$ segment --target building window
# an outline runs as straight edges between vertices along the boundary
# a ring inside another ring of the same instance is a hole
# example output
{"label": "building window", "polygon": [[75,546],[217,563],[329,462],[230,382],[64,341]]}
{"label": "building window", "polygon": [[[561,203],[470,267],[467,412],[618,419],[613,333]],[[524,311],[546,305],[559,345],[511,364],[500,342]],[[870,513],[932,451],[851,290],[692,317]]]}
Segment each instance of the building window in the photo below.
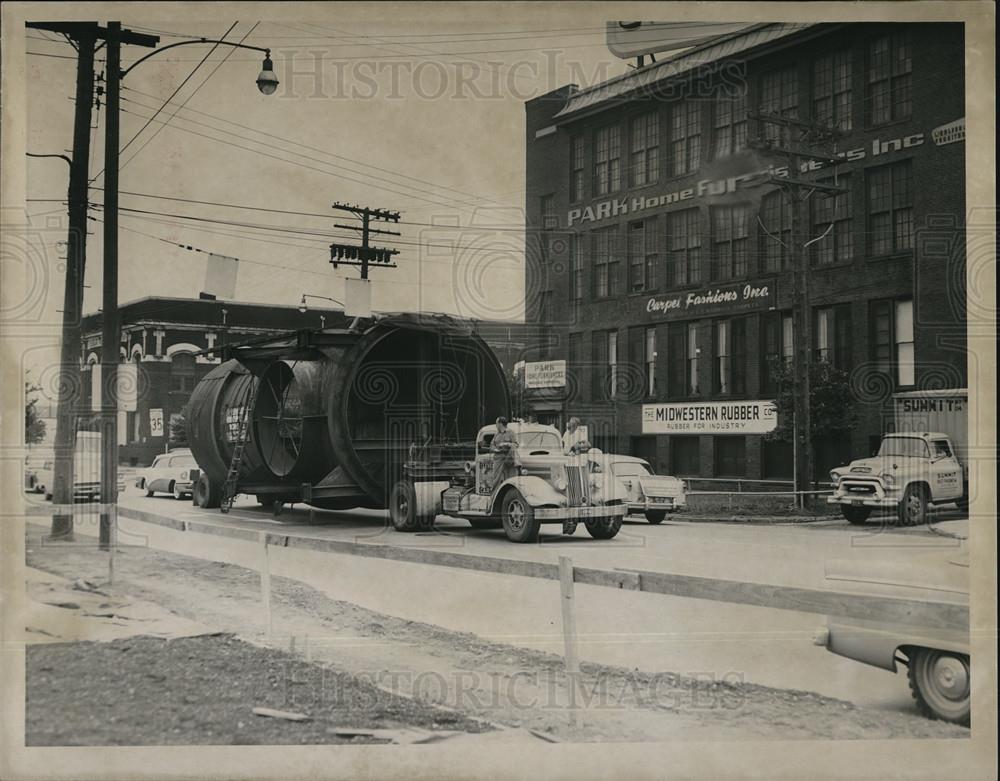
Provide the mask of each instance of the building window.
{"label": "building window", "polygon": [[907,33],[902,31],[872,39],[869,47],[866,104],[868,108],[868,120],[871,125],[878,125],[910,117],[912,113],[912,55]]}
{"label": "building window", "polygon": [[[795,67],[764,74],[761,83],[761,96],[759,108],[762,114],[794,119],[798,117],[798,86],[797,71]],[[787,144],[790,138],[787,128],[778,123],[762,121],[763,137],[768,140]]]}
{"label": "building window", "polygon": [[619,287],[618,229],[613,227],[592,232],[593,281],[594,289],[593,294],[595,298],[604,298],[619,295]]}
{"label": "building window", "polygon": [[655,288],[655,274],[658,263],[658,248],[657,223],[654,218],[640,222],[634,222],[629,225],[628,244],[629,266],[629,290],[635,292]]}
{"label": "building window", "polygon": [[194,354],[183,352],[178,352],[171,357],[170,378],[170,391],[175,392],[189,393],[193,391],[196,383],[196,360]]}
{"label": "building window", "polygon": [[[630,328],[628,332],[629,364],[630,381],[626,384],[630,387],[641,388],[641,397],[648,398],[654,397],[656,391],[655,376],[656,354],[656,327],[650,327],[638,326]],[[641,383],[637,380],[641,377]]]}
{"label": "building window", "polygon": [[794,451],[792,442],[775,441],[764,439],[762,443],[762,462],[764,479],[779,479],[790,480],[794,473]]}
{"label": "building window", "polygon": [[789,268],[792,239],[792,221],[791,204],[789,198],[783,190],[780,189],[767,195],[762,199],[760,211],[760,251],[763,258],[763,267],[765,272],[776,272]]}
{"label": "building window", "polygon": [[745,88],[740,88],[735,94],[729,93],[721,93],[714,105],[714,155],[716,159],[724,157],[746,148],[747,144],[747,105]]}
{"label": "building window", "polygon": [[671,113],[671,151],[670,170],[672,176],[678,176],[696,171],[700,163],[701,135],[701,102],[693,100],[685,100],[674,104]]}
{"label": "building window", "polygon": [[571,276],[569,289],[571,301],[577,304],[584,298],[584,259],[583,255],[584,233],[574,233],[570,239],[570,266]]}
{"label": "building window", "polygon": [[541,220],[541,229],[539,235],[540,258],[543,263],[551,261],[551,238],[550,231],[558,228],[558,219],[555,209],[555,196],[550,194],[542,196],[539,201]]}
{"label": "building window", "polygon": [[818,58],[814,63],[813,84],[813,111],[815,120],[820,124],[843,131],[852,130],[851,104],[852,84],[852,66],[851,51],[842,51]]}
{"label": "building window", "polygon": [[719,320],[715,322],[715,355],[713,377],[714,392],[718,394],[744,394],[746,390],[746,331],[744,317],[727,320]]}
{"label": "building window", "polygon": [[667,363],[667,395],[671,398],[681,398],[698,395],[698,358],[699,354],[696,322],[690,323],[673,323],[668,326],[667,337],[667,353],[671,358]]}
{"label": "building window", "polygon": [[568,378],[572,378],[568,384],[567,389],[571,388],[577,393],[572,398],[575,400],[579,400],[581,374],[583,356],[582,333],[578,332],[569,333],[567,341],[567,374]]}
{"label": "building window", "polygon": [[746,276],[748,268],[748,250],[749,246],[748,227],[749,206],[745,205],[711,207],[713,254],[712,275],[713,281],[720,280],[736,279]]}
{"label": "building window", "polygon": [[666,270],[666,285],[672,287],[698,283],[701,279],[701,223],[700,210],[696,208],[667,214],[668,235],[668,256]]}
{"label": "building window", "polygon": [[698,344],[698,330],[697,323],[690,323],[686,325],[687,331],[686,360],[687,368],[686,378],[687,382],[687,391],[688,395],[698,395],[699,391],[698,374],[698,362],[700,351]]}
{"label": "building window", "polygon": [[592,336],[592,400],[596,401],[608,399],[614,399],[617,393],[618,377],[618,333],[616,329],[609,331],[595,331]]}
{"label": "building window", "polygon": [[644,371],[646,391],[646,396],[651,398],[656,396],[656,361],[657,357],[656,340],[656,327],[646,327],[644,337]]}
{"label": "building window", "polygon": [[913,304],[912,300],[888,301],[872,301],[870,318],[871,336],[871,357],[878,371],[888,374],[893,377],[898,386],[911,386],[915,384],[915,367],[913,317]]}
{"label": "building window", "polygon": [[850,303],[836,306],[820,308],[815,311],[814,336],[814,360],[828,362],[839,370],[850,371],[852,364],[851,347],[852,343],[851,320],[851,310]]}
{"label": "building window", "polygon": [[582,200],[584,196],[585,164],[584,161],[584,140],[583,136],[576,136],[571,141],[570,199],[573,203]]}
{"label": "building window", "polygon": [[761,316],[760,325],[761,332],[760,341],[762,353],[761,382],[761,392],[769,394],[778,392],[778,378],[783,368],[791,365],[794,354],[793,333],[792,328],[793,320],[790,313],[768,313]]}
{"label": "building window", "polygon": [[867,172],[868,183],[869,243],[870,254],[875,257],[913,249],[914,235],[912,179],[912,162],[908,160],[871,169]]}
{"label": "building window", "polygon": [[608,398],[613,399],[617,397],[618,383],[618,335],[617,330],[607,331],[607,380]]}
{"label": "building window", "polygon": [[746,438],[742,436],[714,436],[715,464],[714,474],[718,477],[746,477]]}
{"label": "building window", "polygon": [[671,454],[671,474],[681,476],[698,476],[700,472],[700,440],[698,436],[671,436],[670,440]]}
{"label": "building window", "polygon": [[654,183],[658,180],[659,162],[659,115],[655,110],[634,118],[631,123],[630,172],[630,181],[633,186],[641,186]]}
{"label": "building window", "polygon": [[819,183],[830,184],[845,188],[847,192],[825,194],[818,190],[813,197],[813,232],[816,237],[824,236],[812,244],[813,261],[817,266],[849,261],[853,258],[852,205],[849,174],[832,179],[821,179]]}
{"label": "building window", "polygon": [[596,195],[603,195],[619,190],[621,186],[621,133],[619,125],[613,125],[596,131],[595,138],[594,189]]}

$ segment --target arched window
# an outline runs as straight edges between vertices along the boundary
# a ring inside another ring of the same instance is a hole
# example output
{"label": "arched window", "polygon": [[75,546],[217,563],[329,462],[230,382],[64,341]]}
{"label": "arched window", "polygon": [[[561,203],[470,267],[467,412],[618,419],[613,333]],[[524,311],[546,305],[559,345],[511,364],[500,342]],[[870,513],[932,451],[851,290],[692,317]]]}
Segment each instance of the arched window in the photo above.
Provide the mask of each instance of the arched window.
{"label": "arched window", "polygon": [[171,356],[171,380],[170,391],[190,393],[194,389],[196,382],[196,360],[193,354],[186,352],[177,352]]}

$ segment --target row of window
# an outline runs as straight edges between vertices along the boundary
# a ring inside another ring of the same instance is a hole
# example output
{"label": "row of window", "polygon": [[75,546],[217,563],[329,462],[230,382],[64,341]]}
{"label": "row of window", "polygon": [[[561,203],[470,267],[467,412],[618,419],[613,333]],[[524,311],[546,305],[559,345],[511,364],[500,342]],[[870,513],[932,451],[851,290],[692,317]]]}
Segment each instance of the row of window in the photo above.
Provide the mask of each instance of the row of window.
{"label": "row of window", "polygon": [[[586,141],[592,144],[591,197],[603,196],[628,186],[637,187],[656,182],[660,174],[660,147],[665,145],[667,176],[680,176],[697,171],[704,157],[721,158],[748,146],[748,99],[745,85],[724,85],[711,102],[701,98],[689,98],[670,104],[665,144],[662,137],[660,112],[653,110],[621,123],[611,124],[571,139],[570,168],[570,199],[575,202],[586,198]],[[854,126],[852,97],[854,64],[851,49],[820,56],[812,62],[810,110],[801,113],[798,65],[761,75],[757,105],[760,114],[794,120],[807,113],[816,122],[848,132]],[[867,50],[864,89],[865,122],[869,126],[877,126],[912,116],[912,52],[907,31],[899,31],[870,40]],[[789,124],[762,121],[764,139],[787,141]],[[705,122],[704,106],[711,107],[711,122]],[[627,178],[622,167],[627,165]]]}
{"label": "row of window", "polygon": [[[796,241],[803,243],[808,239],[792,235],[791,205],[785,191],[776,191],[764,197],[754,220],[752,204],[734,204],[709,207],[707,225],[700,207],[676,211],[627,224],[623,251],[619,225],[571,235],[568,242],[571,283],[569,287],[570,300],[581,301],[585,296],[585,261],[589,255],[591,271],[590,295],[594,298],[615,297],[624,291],[633,292],[680,287],[702,283],[740,279],[752,273],[774,273],[790,268]],[[867,249],[871,258],[913,250],[915,231],[913,211],[912,160],[866,170]],[[853,260],[855,231],[849,174],[836,181],[846,192],[826,195],[814,193],[811,201],[809,258],[816,267]],[[551,244],[551,235],[542,234],[543,246]],[[627,279],[622,279],[622,259],[627,267]]]}
{"label": "row of window", "polygon": [[[614,400],[624,395],[649,399],[678,399],[707,395],[744,395],[748,393],[747,377],[750,348],[747,331],[751,315],[732,318],[713,320],[708,331],[697,321],[674,323],[663,326],[639,326],[626,329],[627,355],[623,361],[618,345],[622,334],[618,329],[591,332],[591,400]],[[869,303],[869,357],[875,370],[891,375],[897,387],[913,386],[915,382],[913,304],[911,300],[878,300]],[[812,359],[827,362],[847,373],[853,368],[855,339],[851,319],[851,303],[813,309]],[[758,342],[761,366],[759,392],[767,396],[776,392],[779,372],[794,360],[794,323],[790,313],[768,313],[759,315]],[[568,338],[568,369],[575,372],[584,367],[583,332],[574,332]],[[711,361],[711,388],[703,388],[703,361]],[[657,365],[665,365],[666,387],[660,388]],[[702,344],[707,334],[711,342]]]}

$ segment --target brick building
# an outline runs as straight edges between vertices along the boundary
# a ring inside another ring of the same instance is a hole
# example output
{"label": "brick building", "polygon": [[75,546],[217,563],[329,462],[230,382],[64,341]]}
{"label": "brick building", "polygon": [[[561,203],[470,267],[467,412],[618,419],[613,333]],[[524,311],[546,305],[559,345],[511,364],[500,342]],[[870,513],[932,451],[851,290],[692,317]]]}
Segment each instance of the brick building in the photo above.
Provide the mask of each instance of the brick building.
{"label": "brick building", "polygon": [[[561,425],[571,413],[586,418],[595,445],[649,458],[662,471],[702,477],[791,478],[791,445],[769,439],[778,372],[793,358],[791,247],[806,245],[813,359],[828,362],[849,376],[858,423],[817,447],[816,474],[868,450],[886,428],[892,392],[966,386],[964,217],[965,213],[964,75],[963,27],[957,24],[761,24],[721,37],[583,91],[568,85],[526,103],[527,321],[549,335],[532,349],[534,361],[566,360],[566,381],[554,401],[551,390],[537,408],[539,417]],[[837,128],[836,163],[810,160],[796,178],[835,184],[847,192],[809,195],[806,223],[794,237],[787,190],[765,182],[768,175],[789,176],[778,154],[759,145],[768,138],[778,147],[795,144],[778,125],[759,120],[774,115]]]}

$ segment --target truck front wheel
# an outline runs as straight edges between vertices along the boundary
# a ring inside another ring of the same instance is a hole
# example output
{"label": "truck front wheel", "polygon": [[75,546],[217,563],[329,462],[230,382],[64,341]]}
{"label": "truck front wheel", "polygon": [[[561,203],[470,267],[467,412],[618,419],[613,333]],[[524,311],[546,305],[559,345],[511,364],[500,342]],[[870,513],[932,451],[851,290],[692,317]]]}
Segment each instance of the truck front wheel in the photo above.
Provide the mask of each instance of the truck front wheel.
{"label": "truck front wheel", "polygon": [[406,480],[401,480],[394,485],[390,493],[389,504],[390,518],[394,528],[401,532],[411,532],[428,529],[433,525],[433,517],[418,515],[416,494],[413,484]]}
{"label": "truck front wheel", "polygon": [[969,657],[961,654],[922,648],[918,648],[909,653],[908,670],[908,679],[912,694],[921,713],[928,717],[968,726],[970,722],[971,697]]}
{"label": "truck front wheel", "polygon": [[860,525],[864,524],[868,519],[871,513],[871,509],[867,507],[861,506],[841,505],[843,517],[851,524]]}
{"label": "truck front wheel", "polygon": [[504,496],[502,507],[502,521],[504,530],[509,540],[520,543],[534,542],[537,538],[541,522],[535,516],[534,509],[517,489],[512,489]]}
{"label": "truck front wheel", "polygon": [[924,487],[917,484],[910,484],[905,490],[899,506],[898,515],[900,523],[904,525],[917,525],[925,522],[927,515],[927,499]]}

